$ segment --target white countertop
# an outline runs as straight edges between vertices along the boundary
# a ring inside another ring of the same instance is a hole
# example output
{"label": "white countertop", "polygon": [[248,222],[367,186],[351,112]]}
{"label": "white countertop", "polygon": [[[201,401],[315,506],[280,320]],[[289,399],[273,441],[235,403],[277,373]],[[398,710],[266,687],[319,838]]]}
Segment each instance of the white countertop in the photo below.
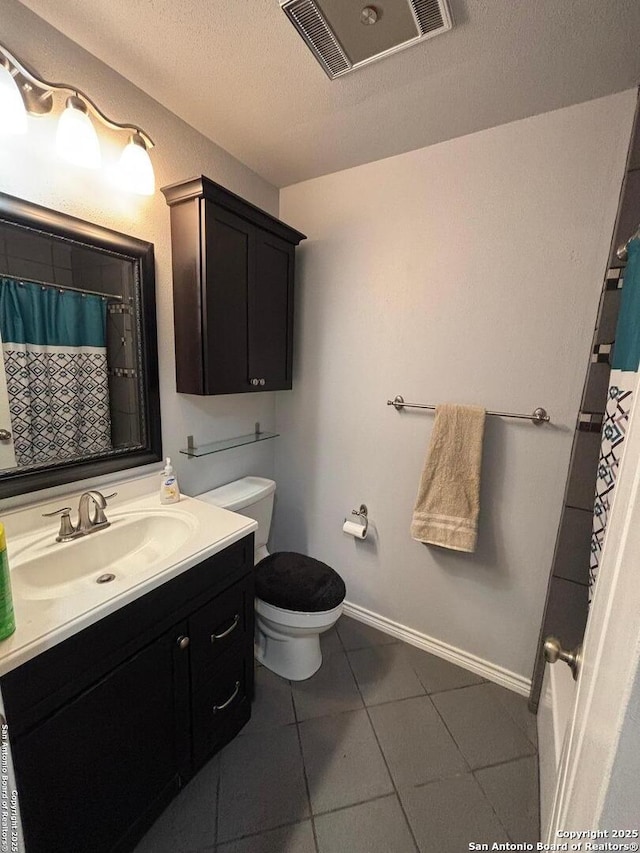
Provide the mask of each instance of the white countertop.
{"label": "white countertop", "polygon": [[[0,642],[0,676],[6,673],[215,554],[257,529],[257,524],[254,520],[184,495],[177,504],[160,506],[157,488],[144,494],[146,483],[127,489],[128,484],[117,485],[119,496],[110,501],[106,513],[113,526],[105,531],[97,531],[70,543],[55,543],[59,519],[42,519],[42,513],[56,509],[62,504],[73,506],[76,516],[77,496],[49,501],[4,514],[1,519],[5,526],[9,561],[18,567],[22,554],[36,546],[39,555],[44,555],[42,572],[46,572],[46,554],[63,549],[73,549],[77,543],[89,543],[97,549],[101,548],[101,537],[114,533],[118,520],[122,525],[129,519],[159,515],[161,520],[169,513],[178,514],[189,528],[189,536],[166,556],[162,552],[162,539],[158,539],[159,551],[152,564],[123,574],[107,584],[87,583],[70,593],[56,597],[28,597],[22,594],[23,586],[17,582],[12,583],[16,628],[15,634]],[[159,477],[148,478],[149,484],[157,487]]]}

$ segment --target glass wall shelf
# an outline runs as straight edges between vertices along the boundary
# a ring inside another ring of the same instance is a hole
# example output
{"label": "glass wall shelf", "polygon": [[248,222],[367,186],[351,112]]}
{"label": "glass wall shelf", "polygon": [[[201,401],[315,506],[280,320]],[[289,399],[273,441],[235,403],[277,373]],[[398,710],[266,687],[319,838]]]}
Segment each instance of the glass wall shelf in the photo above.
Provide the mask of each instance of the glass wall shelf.
{"label": "glass wall shelf", "polygon": [[194,445],[189,439],[187,448],[180,450],[180,453],[192,458],[200,457],[242,446],[256,443],[278,437],[278,433],[256,431],[250,434],[235,437],[200,445]]}

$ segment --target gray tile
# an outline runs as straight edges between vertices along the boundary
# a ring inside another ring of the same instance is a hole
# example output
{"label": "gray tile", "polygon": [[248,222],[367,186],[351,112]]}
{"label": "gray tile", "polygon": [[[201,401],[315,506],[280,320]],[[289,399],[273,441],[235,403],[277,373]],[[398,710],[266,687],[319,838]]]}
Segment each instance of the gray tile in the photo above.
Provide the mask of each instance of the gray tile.
{"label": "gray tile", "polygon": [[468,767],[428,696],[423,696],[386,704],[371,708],[369,712],[373,725],[393,779],[397,787],[411,786],[467,772]]}
{"label": "gray tile", "polygon": [[569,507],[565,507],[561,523],[557,549],[553,566],[553,575],[582,584],[588,583],[591,548],[591,537],[593,518],[593,513],[586,510]]}
{"label": "gray tile", "polygon": [[604,362],[590,362],[580,411],[592,413],[604,413],[606,408],[610,375],[610,365]]}
{"label": "gray tile", "polygon": [[397,639],[365,624],[357,621],[349,617],[343,616],[338,622],[336,627],[344,648],[348,651],[367,647],[397,643]]}
{"label": "gray tile", "polygon": [[615,249],[622,243],[626,242],[635,231],[640,221],[640,170],[626,173],[625,184],[622,196],[622,200],[617,219],[616,228],[616,234],[613,245],[612,257],[615,257]]}
{"label": "gray tile", "polygon": [[219,760],[216,756],[197,774],[172,802],[135,848],[135,853],[187,853],[209,847],[216,843],[216,808],[219,767]]}
{"label": "gray tile", "polygon": [[312,809],[315,814],[337,808],[358,803],[393,791],[393,786],[365,709],[328,717],[306,721],[299,724],[306,771],[310,792]]}
{"label": "gray tile", "polygon": [[236,841],[220,845],[217,849],[218,853],[315,853],[316,849],[311,821],[305,821],[296,824],[273,830]]}
{"label": "gray tile", "polygon": [[275,727],[295,723],[295,718],[292,699],[291,686],[288,680],[282,678],[264,667],[257,667],[255,673],[255,697],[252,707],[251,721],[242,729],[241,735],[251,734],[256,732],[269,730]]}
{"label": "gray tile", "polygon": [[483,790],[513,842],[528,842],[534,844],[540,840],[539,819],[538,766],[537,757],[533,756],[477,771],[475,775]]}
{"label": "gray tile", "polygon": [[636,121],[635,129],[631,146],[631,149],[628,166],[628,170],[640,169],[640,120]]}
{"label": "gray tile", "polygon": [[320,669],[310,679],[293,683],[292,687],[297,719],[302,720],[363,708],[363,703],[345,653],[343,651],[324,658]]}
{"label": "gray tile", "polygon": [[271,730],[267,735],[259,733],[236,738],[221,753],[218,828],[219,842],[226,841],[251,833],[257,833],[285,824],[299,821],[309,816],[309,809],[297,731],[294,725]]}
{"label": "gray tile", "polygon": [[592,511],[595,497],[595,486],[601,441],[600,433],[577,431],[575,435],[573,453],[570,470],[566,501],[569,506]]}
{"label": "gray tile", "polygon": [[348,656],[365,703],[368,706],[424,694],[424,689],[409,661],[407,649],[402,643],[388,646],[375,646],[350,652]]}
{"label": "gray tile", "polygon": [[482,684],[457,690],[434,694],[432,700],[468,763],[474,769],[534,753],[535,748],[495,695],[490,684]]}
{"label": "gray tile", "polygon": [[318,840],[319,853],[388,853],[415,853],[415,846],[396,795],[369,802],[316,818],[316,829]]}
{"label": "gray tile", "polygon": [[470,841],[474,840],[492,843],[508,841],[507,835],[478,784],[471,774],[432,783],[421,787],[401,790],[400,797],[418,844],[421,853],[455,853],[468,850]]}
{"label": "gray tile", "polygon": [[530,712],[528,706],[528,698],[521,695],[496,684],[491,684],[490,689],[515,722],[527,736],[532,743],[537,746],[537,720],[536,715]]}
{"label": "gray tile", "polygon": [[343,647],[335,627],[334,627],[320,635],[320,639],[321,651],[324,659],[333,654],[343,651]]}
{"label": "gray tile", "polygon": [[588,613],[588,587],[561,578],[551,577],[549,594],[544,617],[544,636],[553,635],[558,637],[565,648],[572,648],[583,641]]}
{"label": "gray tile", "polygon": [[621,293],[621,289],[615,289],[613,290],[605,290],[602,297],[596,331],[594,339],[595,344],[609,344],[614,342],[620,305]]}
{"label": "gray tile", "polygon": [[428,694],[482,683],[484,679],[476,674],[436,656],[415,647],[406,647],[409,661]]}

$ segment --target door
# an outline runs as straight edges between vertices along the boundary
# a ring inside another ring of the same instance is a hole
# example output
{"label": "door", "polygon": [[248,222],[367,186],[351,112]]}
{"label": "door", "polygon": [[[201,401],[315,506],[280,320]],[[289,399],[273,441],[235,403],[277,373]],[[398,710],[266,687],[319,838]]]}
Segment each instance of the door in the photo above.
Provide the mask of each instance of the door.
{"label": "door", "polygon": [[294,246],[268,232],[255,229],[255,272],[250,281],[249,292],[249,378],[258,380],[259,385],[255,386],[258,390],[282,390],[292,388],[292,345],[293,323]]}
{"label": "door", "polygon": [[187,661],[175,644],[177,631],[172,631],[141,651],[12,744],[26,848],[31,853],[107,853],[114,850],[135,829],[138,822],[148,816],[155,816],[179,788],[179,769],[183,760],[180,727],[184,725],[184,713],[179,696],[186,696],[188,688]]}
{"label": "door", "polygon": [[[606,805],[614,770],[620,732],[625,730],[625,717],[640,655],[640,630],[638,619],[640,608],[640,584],[637,579],[640,562],[640,416],[635,405],[630,418],[625,447],[608,524],[598,579],[590,611],[584,643],[580,675],[574,688],[566,693],[564,703],[573,705],[567,721],[561,758],[556,776],[547,826],[543,826],[542,840],[559,841],[558,832],[592,829],[637,829],[637,801],[628,815],[618,811],[617,827],[600,826],[600,818]],[[640,775],[640,751],[635,755],[625,757],[633,764],[635,779]],[[546,745],[544,714],[539,721],[541,748]],[[542,799],[550,793],[541,790]],[[550,782],[543,780],[541,773],[541,786]],[[565,666],[559,662],[554,668]]]}
{"label": "door", "polygon": [[203,265],[205,270],[203,286],[204,291],[203,332],[204,388],[206,394],[236,393],[251,390],[248,378],[247,308],[249,284],[253,265],[253,239],[254,227],[246,221],[209,201],[204,201]]}

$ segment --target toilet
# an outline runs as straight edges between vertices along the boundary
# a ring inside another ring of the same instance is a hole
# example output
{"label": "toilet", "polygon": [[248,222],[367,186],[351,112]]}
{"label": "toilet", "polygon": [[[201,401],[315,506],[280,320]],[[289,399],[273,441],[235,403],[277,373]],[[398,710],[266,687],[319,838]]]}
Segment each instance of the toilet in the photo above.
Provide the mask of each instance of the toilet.
{"label": "toilet", "polygon": [[255,658],[278,675],[291,680],[303,680],[312,676],[321,666],[320,634],[330,629],[341,615],[346,592],[343,580],[333,569],[317,560],[295,552],[277,552],[270,555],[266,547],[270,529],[276,483],[272,480],[254,476],[248,476],[199,495],[198,499],[255,519],[258,523],[255,539],[256,592],[255,603],[256,626],[255,637]]}

